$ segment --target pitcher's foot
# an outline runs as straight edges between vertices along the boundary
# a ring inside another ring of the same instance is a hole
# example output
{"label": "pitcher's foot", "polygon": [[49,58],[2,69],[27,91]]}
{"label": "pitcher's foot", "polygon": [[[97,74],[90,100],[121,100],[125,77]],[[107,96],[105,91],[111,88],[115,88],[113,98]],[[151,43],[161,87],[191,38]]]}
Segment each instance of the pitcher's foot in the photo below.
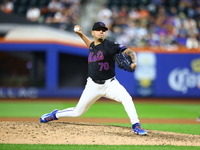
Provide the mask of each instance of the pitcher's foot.
{"label": "pitcher's foot", "polygon": [[59,120],[58,119],[56,116],[56,114],[58,110],[53,110],[51,113],[45,114],[42,116],[41,115],[40,122],[43,123],[44,123],[55,120]]}

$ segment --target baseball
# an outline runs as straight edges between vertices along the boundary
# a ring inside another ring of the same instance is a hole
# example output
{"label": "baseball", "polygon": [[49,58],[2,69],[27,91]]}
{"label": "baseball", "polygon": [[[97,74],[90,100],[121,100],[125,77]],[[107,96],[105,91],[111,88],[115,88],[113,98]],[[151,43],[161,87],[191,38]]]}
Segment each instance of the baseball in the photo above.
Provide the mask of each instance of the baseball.
{"label": "baseball", "polygon": [[80,30],[80,28],[79,27],[75,27],[74,30],[75,32]]}

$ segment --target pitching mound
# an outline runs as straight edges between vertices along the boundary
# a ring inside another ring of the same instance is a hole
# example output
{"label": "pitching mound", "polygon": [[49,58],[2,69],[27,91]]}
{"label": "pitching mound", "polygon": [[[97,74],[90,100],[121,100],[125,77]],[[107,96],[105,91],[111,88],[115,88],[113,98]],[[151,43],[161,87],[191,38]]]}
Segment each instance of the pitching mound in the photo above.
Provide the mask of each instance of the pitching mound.
{"label": "pitching mound", "polygon": [[51,122],[47,123],[31,122],[10,122],[0,121],[0,143],[21,144],[81,144],[88,145],[86,144],[93,145],[172,145],[195,146],[200,146],[200,136],[198,135],[182,134],[178,133],[166,132],[151,130],[147,130],[149,135],[145,136],[140,136],[133,134],[130,127],[126,127],[106,125],[89,123],[75,122]]}

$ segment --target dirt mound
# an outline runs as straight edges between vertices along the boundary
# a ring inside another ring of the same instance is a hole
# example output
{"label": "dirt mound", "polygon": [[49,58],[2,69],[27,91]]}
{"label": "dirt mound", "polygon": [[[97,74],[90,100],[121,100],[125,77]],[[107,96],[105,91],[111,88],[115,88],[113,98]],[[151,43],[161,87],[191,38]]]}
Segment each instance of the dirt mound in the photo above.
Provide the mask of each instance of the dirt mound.
{"label": "dirt mound", "polygon": [[200,135],[181,134],[179,133],[166,132],[151,130],[147,130],[149,135],[145,136],[140,136],[133,134],[131,128],[129,127],[114,126],[108,125],[90,123],[76,122],[51,122],[42,124],[38,122],[10,122],[0,121],[0,143],[21,144],[81,144],[88,145],[86,144],[95,145],[172,145],[195,146],[200,146]]}

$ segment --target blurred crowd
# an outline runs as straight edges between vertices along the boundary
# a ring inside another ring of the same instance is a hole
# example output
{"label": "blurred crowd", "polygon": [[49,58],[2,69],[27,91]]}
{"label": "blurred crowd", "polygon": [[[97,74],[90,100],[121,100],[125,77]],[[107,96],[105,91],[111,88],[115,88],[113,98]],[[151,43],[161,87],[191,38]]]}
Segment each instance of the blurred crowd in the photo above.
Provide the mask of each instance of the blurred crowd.
{"label": "blurred crowd", "polygon": [[[19,5],[23,2],[21,1],[27,1],[22,4],[27,4],[27,6],[23,6],[27,8],[24,8],[26,10],[19,10],[25,13],[24,14],[20,13],[23,15],[29,20],[33,22],[43,23],[48,25],[51,26],[65,30],[73,30],[73,26],[78,23],[78,21],[80,13],[80,6],[81,0],[4,0],[4,1],[0,6],[1,10],[6,13],[17,13],[19,12],[18,9],[14,12],[14,3],[18,3],[16,2],[19,1]],[[43,3],[48,2],[46,5],[40,5],[43,1]],[[22,6],[17,6],[22,8],[23,8]]]}
{"label": "blurred crowd", "polygon": [[[200,0],[130,0],[107,0],[107,2],[102,8],[102,9],[96,12],[97,13],[93,12],[96,17],[96,21],[100,21],[104,22],[109,28],[108,34],[108,38],[119,43],[129,46],[134,47],[144,47],[148,46],[155,47],[165,47],[166,49],[173,50],[180,46],[185,46],[190,49],[190,48],[199,49],[200,45]],[[82,0],[50,0],[46,7],[39,8],[33,4],[26,12],[26,18],[31,21],[35,22],[44,23],[51,26],[64,30],[73,31],[73,26],[78,23],[78,21],[81,16],[80,8]],[[0,6],[1,10],[7,13],[13,13],[14,8],[13,2],[17,0],[4,0],[4,3]],[[134,2],[135,4],[137,1],[141,5],[129,4]]]}
{"label": "blurred crowd", "polygon": [[6,0],[0,3],[0,10],[4,12],[5,13],[12,13],[14,8],[13,2],[10,0]]}
{"label": "blurred crowd", "polygon": [[185,46],[190,49],[192,48],[196,49],[200,49],[200,0],[176,0],[177,3],[169,4],[169,0],[152,0],[144,5],[140,5],[137,7],[133,6],[131,7],[127,5],[122,5],[118,7],[114,5],[106,5],[99,11],[98,16],[98,20],[102,20],[104,22],[108,25],[110,29],[109,38],[119,43],[133,47],[144,47],[148,46],[155,47],[163,47],[169,50],[175,50],[181,46]]}
{"label": "blurred crowd", "polygon": [[74,26],[74,25],[78,24],[78,21],[80,13],[80,4],[81,0],[52,0],[48,5],[47,10],[48,10],[45,17],[45,20],[44,20],[46,24],[51,24],[56,27],[61,29],[68,30],[72,31]]}

